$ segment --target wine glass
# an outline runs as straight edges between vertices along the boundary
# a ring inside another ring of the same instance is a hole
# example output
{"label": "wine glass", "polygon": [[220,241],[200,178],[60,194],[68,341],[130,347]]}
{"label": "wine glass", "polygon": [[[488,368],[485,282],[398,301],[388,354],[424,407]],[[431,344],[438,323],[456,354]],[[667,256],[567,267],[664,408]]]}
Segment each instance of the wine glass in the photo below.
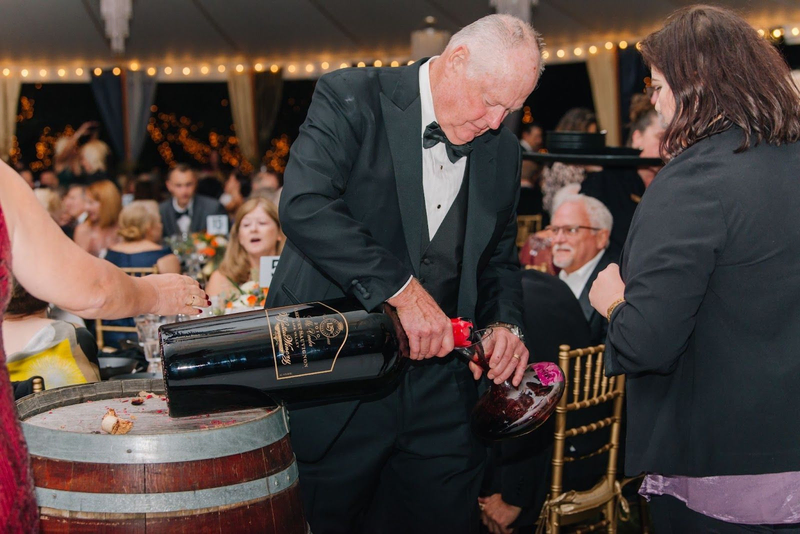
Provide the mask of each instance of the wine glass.
{"label": "wine glass", "polygon": [[[562,371],[554,362],[538,362],[529,365],[524,374],[520,386],[515,388],[509,379],[501,384],[492,384],[491,388],[479,399],[471,414],[471,428],[476,435],[484,439],[497,440],[515,437],[526,434],[536,429],[548,419],[555,409],[564,392],[565,380]],[[491,328],[490,329],[475,330],[472,334],[474,342],[469,346],[456,348],[457,352],[479,366],[487,373],[490,369],[487,355],[491,355],[496,341]]]}
{"label": "wine glass", "polygon": [[161,325],[176,322],[177,316],[163,316],[151,314],[144,314],[136,317],[135,322],[139,338],[139,343],[143,350],[148,364],[147,373],[161,374],[161,360],[159,347],[158,330]]}

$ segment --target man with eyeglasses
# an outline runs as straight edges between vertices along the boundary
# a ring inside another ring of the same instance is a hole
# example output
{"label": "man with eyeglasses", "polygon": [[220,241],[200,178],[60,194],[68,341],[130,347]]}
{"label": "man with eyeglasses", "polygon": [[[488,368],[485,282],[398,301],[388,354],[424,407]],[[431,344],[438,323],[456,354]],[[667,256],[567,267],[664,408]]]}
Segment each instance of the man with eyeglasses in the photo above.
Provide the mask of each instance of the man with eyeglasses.
{"label": "man with eyeglasses", "polygon": [[579,302],[591,331],[591,344],[604,343],[608,322],[590,304],[588,294],[593,282],[599,273],[611,263],[617,261],[616,254],[608,249],[609,238],[613,223],[613,217],[604,204],[597,199],[584,195],[577,194],[564,197],[553,213],[551,225],[546,228],[551,233],[553,260],[554,265],[561,269],[558,276],[568,285]]}

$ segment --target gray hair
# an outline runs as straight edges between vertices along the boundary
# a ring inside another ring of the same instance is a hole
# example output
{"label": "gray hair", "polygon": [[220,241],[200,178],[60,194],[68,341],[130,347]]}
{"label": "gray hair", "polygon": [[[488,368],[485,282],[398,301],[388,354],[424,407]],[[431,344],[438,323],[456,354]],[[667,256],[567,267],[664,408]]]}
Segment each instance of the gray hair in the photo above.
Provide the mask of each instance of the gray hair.
{"label": "gray hair", "polygon": [[463,28],[451,37],[444,54],[459,46],[466,46],[476,61],[470,61],[470,68],[472,72],[484,72],[498,65],[498,58],[503,58],[507,56],[507,52],[515,48],[528,47],[534,53],[538,66],[538,78],[544,70],[544,61],[542,57],[544,42],[540,34],[528,23],[511,15],[503,14],[494,14],[483,17]]}
{"label": "gray hair", "polygon": [[592,227],[603,229],[611,231],[613,224],[613,216],[605,205],[597,199],[583,194],[571,194],[562,197],[554,208],[553,213],[555,213],[560,207],[566,203],[581,203],[586,211]]}

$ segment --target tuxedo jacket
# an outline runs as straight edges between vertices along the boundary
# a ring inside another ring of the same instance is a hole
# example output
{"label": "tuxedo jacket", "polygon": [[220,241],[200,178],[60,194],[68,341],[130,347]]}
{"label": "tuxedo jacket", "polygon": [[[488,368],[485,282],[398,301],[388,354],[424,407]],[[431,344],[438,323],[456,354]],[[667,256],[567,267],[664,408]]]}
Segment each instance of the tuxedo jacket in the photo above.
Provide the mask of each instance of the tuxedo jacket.
{"label": "tuxedo jacket", "polygon": [[[189,233],[206,231],[207,222],[206,219],[208,215],[227,215],[225,208],[217,200],[201,195],[195,195],[193,203]],[[159,208],[163,226],[163,235],[168,236],[182,233],[177,224],[177,218],[173,205],[172,198],[170,198],[160,203]]]}
{"label": "tuxedo jacket", "polygon": [[595,345],[604,343],[608,326],[608,322],[604,315],[600,314],[592,306],[589,300],[589,292],[598,274],[611,264],[619,261],[619,253],[609,247],[605,252],[589,277],[578,299],[584,315],[589,326],[591,335],[590,340],[591,344]]}
{"label": "tuxedo jacket", "polygon": [[[427,227],[422,180],[421,111],[417,63],[409,67],[342,69],[319,79],[306,119],[292,148],[280,204],[280,217],[287,240],[267,298],[267,307],[353,295],[368,310],[374,310],[395,294],[420,267],[423,229]],[[503,127],[474,139],[468,166],[468,205],[458,302],[458,315],[474,318],[480,326],[496,321],[522,325],[520,280],[508,275],[518,270],[515,243],[516,230],[515,213],[519,194],[520,148],[515,136]],[[299,459],[309,461],[322,456],[353,412],[356,402],[345,402],[314,409],[292,410],[294,447]]]}
{"label": "tuxedo jacket", "polygon": [[[534,525],[549,490],[554,434],[554,418],[550,418],[542,427],[527,435],[493,444],[483,490],[483,494],[501,493],[504,502],[524,508],[514,526]],[[555,276],[535,270],[526,270],[519,273],[524,301],[524,325],[525,343],[530,352],[530,361],[550,361],[558,364],[559,345],[566,344],[573,348],[590,346],[590,331],[580,306],[568,286]],[[574,489],[575,483],[570,479],[565,482],[565,488]],[[570,439],[568,444],[573,445],[576,439]],[[592,468],[591,474],[596,474],[597,470]],[[586,471],[585,464],[580,467]]]}

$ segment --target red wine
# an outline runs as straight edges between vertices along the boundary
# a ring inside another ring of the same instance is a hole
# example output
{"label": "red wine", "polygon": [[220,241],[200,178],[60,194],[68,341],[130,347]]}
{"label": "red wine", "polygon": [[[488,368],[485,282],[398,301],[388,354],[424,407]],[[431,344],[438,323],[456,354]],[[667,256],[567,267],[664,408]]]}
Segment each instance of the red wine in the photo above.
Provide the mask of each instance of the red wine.
{"label": "red wine", "polygon": [[[278,401],[326,401],[372,393],[394,380],[403,368],[409,352],[407,339],[394,309],[385,304],[383,312],[367,312],[354,299],[341,299],[334,301],[308,303],[164,325],[159,330],[162,362],[170,416],[177,417],[271,405]],[[471,323],[455,320],[453,325],[455,342],[461,346],[468,345]]]}

